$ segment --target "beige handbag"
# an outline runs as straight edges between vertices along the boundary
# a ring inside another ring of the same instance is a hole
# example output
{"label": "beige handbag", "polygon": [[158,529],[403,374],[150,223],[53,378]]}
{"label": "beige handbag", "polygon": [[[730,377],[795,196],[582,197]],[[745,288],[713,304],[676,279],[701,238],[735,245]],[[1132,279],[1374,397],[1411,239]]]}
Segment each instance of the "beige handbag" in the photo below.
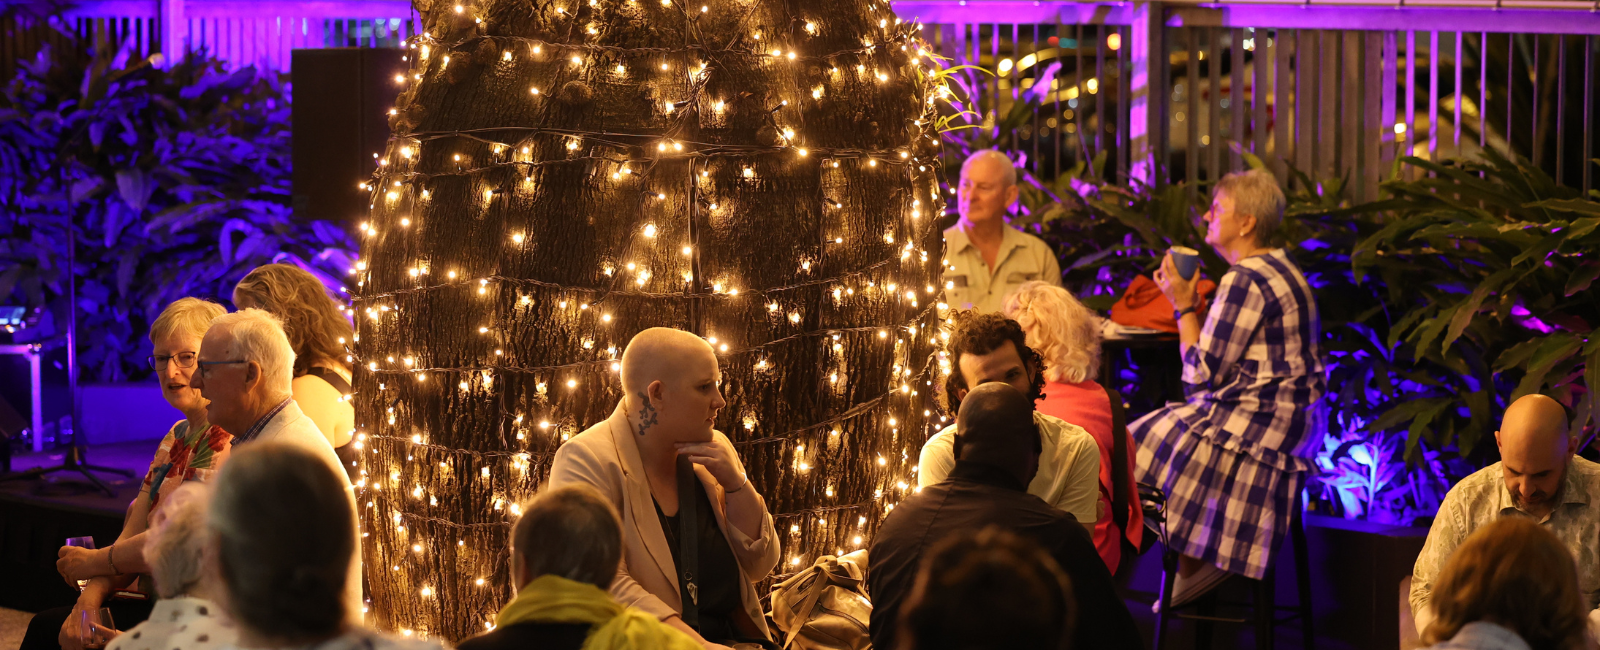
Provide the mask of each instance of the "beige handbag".
{"label": "beige handbag", "polygon": [[823,556],[811,567],[776,585],[771,595],[772,611],[770,615],[781,631],[785,632],[784,650],[871,650],[869,626],[872,605],[865,591],[864,579],[868,561],[867,550],[863,549],[839,557]]}

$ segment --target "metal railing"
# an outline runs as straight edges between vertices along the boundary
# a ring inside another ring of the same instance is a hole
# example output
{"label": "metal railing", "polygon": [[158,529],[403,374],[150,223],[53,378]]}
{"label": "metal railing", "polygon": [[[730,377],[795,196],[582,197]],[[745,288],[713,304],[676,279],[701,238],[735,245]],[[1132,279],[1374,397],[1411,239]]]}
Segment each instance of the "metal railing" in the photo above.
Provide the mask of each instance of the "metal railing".
{"label": "metal railing", "polygon": [[[893,4],[902,19],[921,21],[930,46],[956,64],[981,66],[994,74],[971,76],[970,96],[983,124],[1001,124],[1019,102],[1034,102],[1008,143],[1045,179],[1102,155],[1107,178],[1186,182],[1197,188],[1243,166],[1243,153],[1259,155],[1282,176],[1292,166],[1314,178],[1347,177],[1356,199],[1375,197],[1377,184],[1404,154],[1444,159],[1491,147],[1525,156],[1569,186],[1593,187],[1595,35],[1600,33],[1600,2],[1567,0],[1374,1],[1098,3],[1053,1],[909,0]],[[421,28],[406,0],[205,0],[91,0],[54,19],[0,16],[0,75],[11,76],[17,60],[56,38],[46,24],[80,36],[79,42],[127,48],[134,55],[204,48],[231,63],[288,70],[290,50],[309,47],[394,47]]]}
{"label": "metal railing", "polygon": [[1021,101],[1036,100],[1035,118],[1013,134],[1013,147],[1031,156],[1028,166],[1045,179],[1104,154],[1108,178],[1188,182],[1195,190],[1244,165],[1244,153],[1258,155],[1282,177],[1293,167],[1316,179],[1347,177],[1353,199],[1371,199],[1400,156],[1446,159],[1491,147],[1526,157],[1568,186],[1593,187],[1594,73],[1600,16],[1592,2],[1351,2],[1164,4],[920,0],[894,3],[902,19],[923,21],[925,37],[943,57],[992,71],[994,76],[974,77],[973,101],[984,125],[993,125]]}
{"label": "metal railing", "polygon": [[403,40],[420,32],[420,24],[409,2],[402,0],[301,1],[293,0],[269,0],[258,2],[239,0],[209,0],[189,3],[182,0],[89,0],[55,16],[32,16],[14,10],[0,16],[0,79],[14,75],[18,58],[30,56],[42,45],[71,46],[60,34],[71,34],[79,47],[124,47],[131,56],[146,57],[153,54],[202,49],[219,57],[233,68],[251,65],[288,72],[292,49],[339,47],[399,47]]}

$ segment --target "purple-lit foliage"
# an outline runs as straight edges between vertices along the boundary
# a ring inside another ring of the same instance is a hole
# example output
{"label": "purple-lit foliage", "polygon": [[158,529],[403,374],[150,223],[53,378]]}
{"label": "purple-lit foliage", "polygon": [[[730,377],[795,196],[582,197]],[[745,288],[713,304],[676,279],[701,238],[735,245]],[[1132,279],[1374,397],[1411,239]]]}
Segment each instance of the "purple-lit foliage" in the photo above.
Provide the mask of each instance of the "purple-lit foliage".
{"label": "purple-lit foliage", "polygon": [[286,75],[245,68],[231,74],[206,54],[192,54],[163,68],[108,48],[83,57],[71,48],[45,49],[26,62],[0,95],[0,259],[0,303],[44,307],[39,326],[22,332],[34,338],[59,336],[65,328],[67,224],[76,230],[80,363],[86,381],[115,381],[144,376],[148,324],[170,301],[188,295],[227,301],[233,284],[254,266],[274,261],[294,262],[315,270],[336,288],[354,247],[341,225],[292,219],[290,205],[289,95]]}
{"label": "purple-lit foliage", "polygon": [[1549,395],[1571,408],[1573,431],[1591,436],[1598,394],[1587,388],[1600,382],[1600,338],[1593,337],[1593,324],[1600,323],[1600,306],[1588,291],[1600,269],[1589,253],[1600,247],[1600,204],[1573,188],[1560,186],[1536,167],[1488,149],[1481,160],[1439,164],[1410,157],[1403,162],[1419,169],[1418,181],[1390,180],[1383,186],[1390,198],[1355,208],[1382,222],[1383,229],[1355,245],[1352,259],[1357,279],[1382,288],[1390,326],[1385,339],[1373,346],[1393,350],[1397,366],[1415,370],[1399,374],[1418,388],[1394,390],[1391,405],[1369,428],[1380,430],[1404,427],[1409,431],[1407,455],[1414,460],[1419,441],[1426,440],[1437,448],[1456,447],[1466,456],[1485,445],[1506,404],[1531,392]]}

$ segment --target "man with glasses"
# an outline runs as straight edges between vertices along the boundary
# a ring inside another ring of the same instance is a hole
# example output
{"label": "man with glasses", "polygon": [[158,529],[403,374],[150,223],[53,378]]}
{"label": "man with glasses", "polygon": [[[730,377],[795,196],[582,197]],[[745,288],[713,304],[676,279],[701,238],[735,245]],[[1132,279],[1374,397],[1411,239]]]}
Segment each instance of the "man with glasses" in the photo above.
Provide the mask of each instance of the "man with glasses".
{"label": "man with glasses", "polygon": [[[357,512],[353,490],[334,450],[317,426],[292,399],[292,372],[295,354],[279,320],[268,312],[257,309],[244,309],[215,319],[201,342],[192,383],[209,402],[206,408],[211,422],[233,434],[232,445],[245,448],[258,441],[278,441],[304,447],[333,468],[343,482],[352,510]],[[362,611],[361,594],[360,553],[354,553],[346,587],[346,606],[353,623],[359,623]]]}

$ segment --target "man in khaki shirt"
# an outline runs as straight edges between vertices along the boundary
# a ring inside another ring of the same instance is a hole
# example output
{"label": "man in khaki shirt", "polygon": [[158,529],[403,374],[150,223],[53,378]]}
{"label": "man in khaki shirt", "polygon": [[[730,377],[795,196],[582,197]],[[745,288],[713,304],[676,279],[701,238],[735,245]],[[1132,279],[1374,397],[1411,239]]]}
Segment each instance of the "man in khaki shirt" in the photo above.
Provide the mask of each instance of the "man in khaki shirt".
{"label": "man in khaki shirt", "polygon": [[1042,240],[1006,224],[1006,213],[1019,196],[1014,166],[1003,153],[990,149],[975,152],[964,163],[958,188],[959,222],[944,232],[945,244],[944,275],[945,300],[952,308],[998,313],[1007,294],[1025,282],[1039,280],[1061,287],[1061,270],[1053,252]]}
{"label": "man in khaki shirt", "polygon": [[[1431,609],[1431,591],[1446,561],[1458,546],[1478,528],[1502,517],[1524,517],[1536,522],[1560,538],[1573,553],[1579,585],[1591,610],[1600,602],[1600,465],[1574,455],[1580,438],[1569,435],[1566,413],[1557,401],[1542,395],[1527,395],[1508,407],[1495,437],[1503,460],[1463,479],[1446,495],[1415,565],[1410,587],[1410,602],[1417,632],[1422,633],[1435,617]],[[1591,629],[1597,616],[1591,612]]]}

